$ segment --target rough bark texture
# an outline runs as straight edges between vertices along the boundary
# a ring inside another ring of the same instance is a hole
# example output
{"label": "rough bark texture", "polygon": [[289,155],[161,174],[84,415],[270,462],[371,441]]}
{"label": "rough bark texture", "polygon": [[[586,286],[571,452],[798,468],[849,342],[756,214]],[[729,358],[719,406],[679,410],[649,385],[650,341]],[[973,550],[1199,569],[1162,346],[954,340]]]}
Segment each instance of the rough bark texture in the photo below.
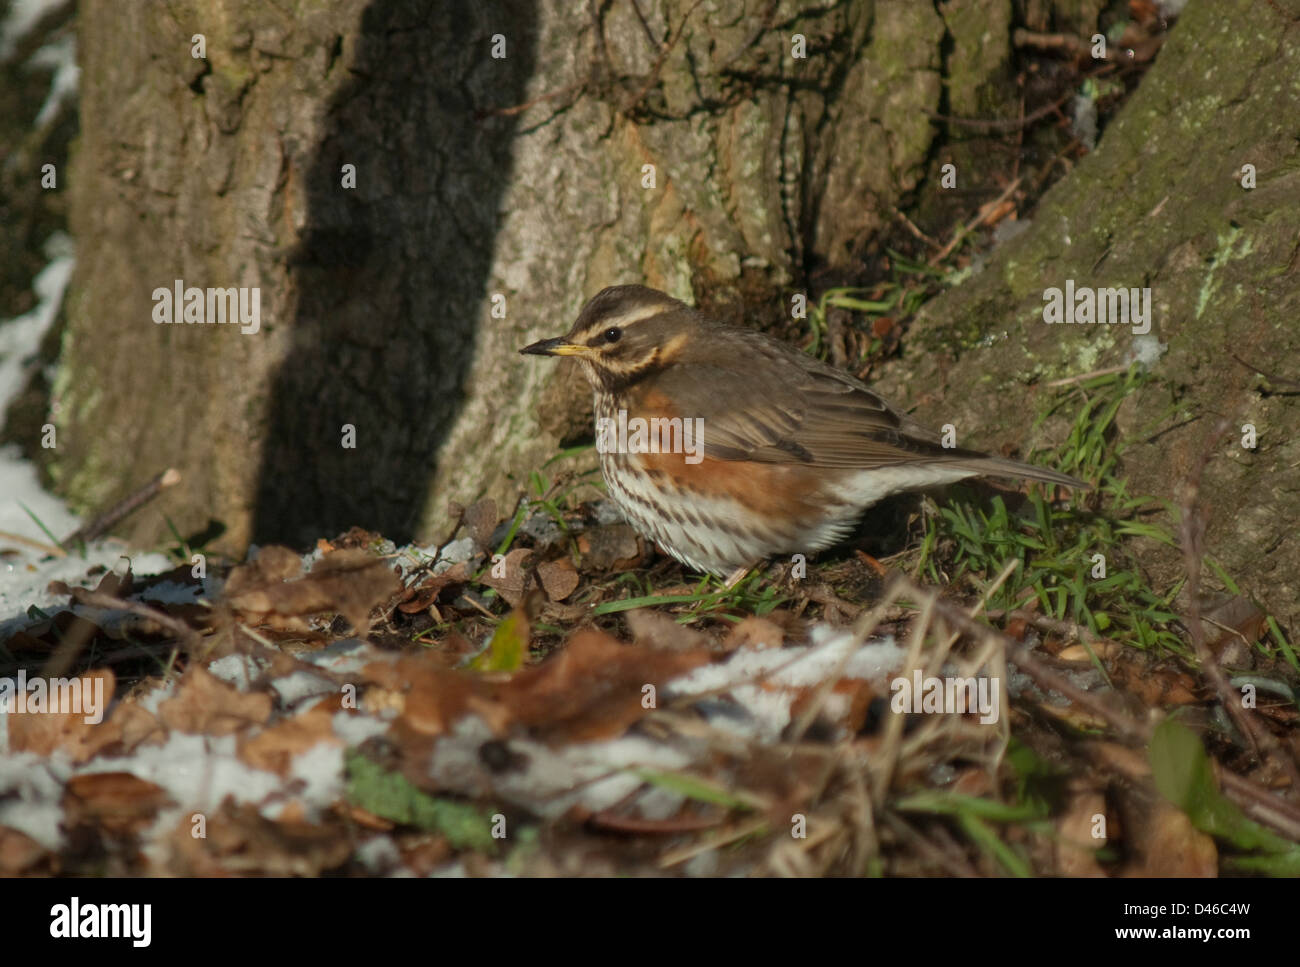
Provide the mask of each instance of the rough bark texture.
{"label": "rough bark texture", "polygon": [[[85,505],[98,505],[170,464],[182,468],[186,480],[161,509],[187,531],[203,527],[210,516],[228,527],[226,546],[237,547],[251,539],[304,541],[355,522],[400,536],[412,532],[438,455],[463,405],[511,160],[514,120],[474,118],[477,105],[520,99],[532,70],[532,7],[525,3],[496,4],[490,17],[475,3],[346,2],[297,5],[201,2],[83,5],[83,136],[77,157],[73,229],[82,240],[58,402],[64,449],[57,468],[69,493]],[[253,336],[225,326],[154,325],[150,293],[176,279],[190,286],[261,286],[262,329]],[[507,59],[495,62],[481,55],[503,22],[517,39]],[[140,517],[134,535],[143,541],[159,536],[162,513]],[[206,60],[190,56],[195,33],[206,36]],[[343,187],[345,164],[356,165],[356,189]],[[342,446],[345,424],[356,428],[356,448]]]}
{"label": "rough bark texture", "polygon": [[[1078,285],[1151,287],[1155,333],[1169,349],[1154,370],[1161,380],[1129,401],[1121,411],[1124,433],[1137,433],[1173,405],[1168,431],[1131,447],[1124,461],[1132,492],[1182,500],[1180,485],[1205,453],[1220,416],[1230,418],[1229,434],[1214,444],[1200,498],[1211,515],[1206,547],[1246,591],[1257,596],[1293,628],[1300,617],[1300,551],[1292,533],[1300,514],[1300,428],[1294,383],[1265,380],[1240,361],[1294,382],[1300,341],[1300,153],[1295,124],[1300,114],[1300,4],[1295,0],[1191,2],[1151,72],[1090,155],[1043,199],[1028,231],[999,248],[976,277],[928,304],[906,339],[907,353],[881,376],[881,391],[918,405],[917,416],[934,424],[954,423],[962,440],[978,446],[1044,442],[1025,439],[1026,413],[1034,412],[1036,385],[1124,362],[1133,345],[1131,331],[1117,327],[1044,325],[1044,290],[1073,278]],[[1178,551],[1153,547],[1147,557],[1158,581],[1172,580],[1182,566]],[[1250,422],[1258,429],[1258,448],[1243,449],[1241,427]],[[1245,191],[1239,181],[1245,164],[1255,165],[1259,186]]]}
{"label": "rough bark texture", "polygon": [[[925,177],[935,131],[926,113],[942,108],[944,44],[973,54],[987,31],[974,10],[996,25],[1008,21],[1011,0],[932,4],[884,0],[809,5],[763,0],[645,3],[602,4],[599,28],[586,5],[351,0],[286,8],[234,0],[129,3],[89,0],[83,5],[83,133],[75,164],[74,231],[82,241],[56,405],[61,436],[54,473],[80,507],[100,506],[170,464],[183,469],[186,482],[130,525],[129,536],[145,543],[162,535],[166,514],[186,533],[220,520],[231,550],[251,539],[303,541],[360,523],[399,538],[441,532],[447,500],[514,496],[518,476],[589,426],[586,393],[572,372],[516,356],[518,345],[565,329],[585,298],[607,284],[636,280],[705,301],[721,314],[770,322],[788,310],[787,293],[813,270],[851,272],[892,208]],[[263,330],[249,337],[230,327],[153,324],[151,292],[180,278],[192,286],[261,286]],[[965,59],[962,84],[1005,85],[1008,67],[1002,53]],[[357,165],[357,188],[340,187],[343,164]],[[191,37],[206,35],[207,60],[191,57]],[[343,424],[357,427],[356,449],[341,446]],[[505,36],[506,58],[490,56],[496,33]],[[504,319],[492,316],[492,295],[504,296]],[[794,57],[796,33],[804,36],[807,57]]]}

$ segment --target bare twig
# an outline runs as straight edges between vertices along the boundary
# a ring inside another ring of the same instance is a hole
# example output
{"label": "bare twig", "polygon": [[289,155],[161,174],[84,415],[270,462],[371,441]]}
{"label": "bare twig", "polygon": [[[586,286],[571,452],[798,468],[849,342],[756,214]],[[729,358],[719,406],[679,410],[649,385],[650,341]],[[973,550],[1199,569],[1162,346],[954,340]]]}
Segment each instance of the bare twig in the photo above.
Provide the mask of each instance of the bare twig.
{"label": "bare twig", "polygon": [[628,114],[637,106],[649,91],[658,81],[667,57],[678,43],[683,35],[686,24],[697,8],[702,4],[704,0],[696,0],[684,14],[678,26],[669,39],[663,46],[644,84],[630,99],[622,109],[622,113]]}
{"label": "bare twig", "polygon": [[7,531],[0,531],[0,539],[8,540],[39,551],[58,557],[66,557],[68,552],[59,546],[40,541]]}
{"label": "bare twig", "polygon": [[908,216],[895,206],[890,207],[893,215],[901,221],[904,225],[914,236],[932,249],[937,249],[941,248],[940,243],[924,233],[920,228],[916,226]]}
{"label": "bare twig", "polygon": [[1300,388],[1300,381],[1277,376],[1253,365],[1240,358],[1235,352],[1229,350],[1228,354],[1241,365],[1274,383]]}
{"label": "bare twig", "polygon": [[[201,636],[193,628],[163,612],[140,602],[132,601],[94,590],[79,588],[68,588],[75,602],[86,606],[127,612],[151,620],[174,634],[190,650],[201,644]],[[70,668],[90,638],[90,630],[94,627],[92,622],[86,621],[86,633],[68,636],[49,657],[41,670],[44,677],[59,677]]]}
{"label": "bare twig", "polygon": [[79,543],[91,541],[105,533],[122,520],[159,495],[164,489],[174,485],[180,481],[182,475],[173,468],[168,468],[132,492],[123,499],[98,515],[61,541],[61,546],[66,549]]}
{"label": "bare twig", "polygon": [[938,252],[929,258],[928,263],[933,266],[943,261],[960,242],[991,217],[998,209],[1015,191],[1021,183],[1021,178],[1016,178],[1005,188],[998,198],[982,207],[975,217],[965,225],[958,228],[949,242]]}
{"label": "bare twig", "polygon": [[1046,387],[1051,388],[1067,386],[1086,381],[1095,377],[1122,373],[1128,370],[1129,364],[1123,364],[1099,369],[1075,376],[1055,380],[1042,384]]}

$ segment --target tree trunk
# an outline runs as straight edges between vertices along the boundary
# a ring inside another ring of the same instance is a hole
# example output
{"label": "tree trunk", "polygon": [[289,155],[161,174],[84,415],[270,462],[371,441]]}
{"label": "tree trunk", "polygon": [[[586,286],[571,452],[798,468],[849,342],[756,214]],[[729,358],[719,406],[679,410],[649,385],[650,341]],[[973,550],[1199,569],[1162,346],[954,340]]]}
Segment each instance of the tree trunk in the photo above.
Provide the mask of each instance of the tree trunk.
{"label": "tree trunk", "polygon": [[[230,0],[123,3],[88,0],[82,5],[82,134],[74,168],[73,229],[81,244],[56,406],[60,434],[53,472],[80,508],[106,504],[169,465],[182,469],[185,481],[130,523],[126,535],[146,544],[165,536],[167,517],[186,534],[218,521],[226,530],[218,547],[237,551],[250,540],[304,542],[359,524],[398,539],[441,534],[448,500],[513,496],[526,472],[590,429],[589,394],[571,370],[518,357],[519,345],[566,329],[585,298],[606,285],[637,280],[694,300],[733,320],[788,328],[792,291],[860,277],[896,207],[923,195],[936,159],[933,111],[1011,108],[1010,0],[856,0],[807,6],[769,0],[667,0],[580,5],[352,0],[288,8]],[[154,323],[154,291],[258,286],[262,324],[255,334],[229,326]],[[1099,0],[1030,4],[1046,27],[1055,6],[1088,30]],[[988,193],[973,167],[965,186]],[[355,189],[344,184],[346,165],[355,166]],[[200,33],[206,57],[191,56]]]}
{"label": "tree trunk", "polygon": [[[1123,434],[1137,436],[1171,408],[1157,435],[1140,439],[1126,451],[1123,469],[1132,494],[1153,494],[1183,503],[1183,483],[1209,455],[1200,493],[1201,506],[1211,514],[1206,547],[1236,581],[1294,628],[1300,616],[1300,546],[1290,535],[1300,512],[1294,469],[1300,461],[1300,418],[1294,405],[1300,342],[1300,152],[1295,126],[1300,109],[1300,3],[1296,0],[1227,0],[1189,4],[1149,74],[1088,157],[1042,199],[1028,230],[996,250],[978,276],[927,304],[905,340],[909,351],[880,375],[878,387],[898,400],[917,403],[917,416],[933,424],[954,423],[960,441],[984,447],[1062,439],[1063,426],[1047,426],[1038,439],[1025,441],[1026,413],[1034,412],[1036,386],[1127,362],[1136,347],[1128,327],[1044,324],[1044,290],[1065,285],[1151,288],[1152,335],[1168,348],[1154,370],[1158,378],[1119,411]],[[1153,545],[1145,556],[1158,586],[1170,585],[1184,572],[1180,550]],[[1257,432],[1257,447],[1246,448],[1248,423]],[[1242,175],[1250,164],[1256,188]],[[1225,418],[1227,434],[1214,433]]]}
{"label": "tree trunk", "polygon": [[[82,241],[59,391],[57,477],[81,506],[102,505],[169,464],[183,469],[185,482],[131,527],[137,541],[160,538],[165,514],[186,532],[219,520],[231,549],[253,539],[306,541],[358,523],[397,538],[438,532],[447,500],[514,493],[512,481],[584,426],[585,395],[572,376],[516,357],[518,345],[565,329],[583,300],[605,284],[641,280],[739,317],[745,300],[765,302],[769,322],[810,266],[847,264],[922,174],[934,130],[924,112],[939,107],[943,21],[933,8],[900,0],[835,4],[800,13],[765,2],[668,3],[641,22],[632,4],[605,5],[600,19],[527,3],[426,5],[386,0],[339,2],[295,20],[273,7],[225,1],[126,4],[89,0],[82,9],[83,131],[75,166],[74,231]],[[228,326],[154,324],[152,293],[179,280],[187,287],[261,287],[262,328],[253,335]],[[204,34],[207,59],[191,57],[194,34]],[[342,187],[346,164],[356,165],[356,188]],[[356,427],[356,448],[344,446],[344,426]],[[495,34],[504,38],[504,58],[492,57]]]}

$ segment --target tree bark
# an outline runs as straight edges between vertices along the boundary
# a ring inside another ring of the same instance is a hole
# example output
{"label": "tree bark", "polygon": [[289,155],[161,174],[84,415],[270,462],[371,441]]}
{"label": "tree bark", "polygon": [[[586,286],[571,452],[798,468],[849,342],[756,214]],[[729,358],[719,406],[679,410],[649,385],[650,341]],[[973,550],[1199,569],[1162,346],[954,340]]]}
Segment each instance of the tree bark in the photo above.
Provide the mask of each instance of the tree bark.
{"label": "tree bark", "polygon": [[[1148,75],[1090,154],[1043,198],[1027,231],[998,248],[978,275],[927,304],[905,339],[906,353],[882,372],[877,386],[896,399],[916,404],[918,417],[933,424],[954,423],[960,442],[987,448],[1061,441],[1066,427],[1048,423],[1031,439],[1024,429],[1044,383],[1114,366],[1133,358],[1134,336],[1130,327],[1043,324],[1044,291],[1073,279],[1077,286],[1151,287],[1153,334],[1168,350],[1153,370],[1158,379],[1126,402],[1119,414],[1122,433],[1140,438],[1126,452],[1122,469],[1130,494],[1153,494],[1183,505],[1183,484],[1208,455],[1199,506],[1211,515],[1206,548],[1244,588],[1293,629],[1300,617],[1300,548],[1291,533],[1300,513],[1294,469],[1300,461],[1300,421],[1294,404],[1300,340],[1300,147],[1294,126],[1300,111],[1300,7],[1298,0],[1226,0],[1189,4]],[[1157,586],[1171,586],[1184,572],[1180,550],[1152,544],[1143,554]],[[1257,430],[1258,446],[1244,447],[1247,423]],[[1256,188],[1243,187],[1244,166],[1253,165]],[[1216,439],[1214,429],[1226,417],[1229,433]],[[1153,436],[1150,424],[1169,411]]]}

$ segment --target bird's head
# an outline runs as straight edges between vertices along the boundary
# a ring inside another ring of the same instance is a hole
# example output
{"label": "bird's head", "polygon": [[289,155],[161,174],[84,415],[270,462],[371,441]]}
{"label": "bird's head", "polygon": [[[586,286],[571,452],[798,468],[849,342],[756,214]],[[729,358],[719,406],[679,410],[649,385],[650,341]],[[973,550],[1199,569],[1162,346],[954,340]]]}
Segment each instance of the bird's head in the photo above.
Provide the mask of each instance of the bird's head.
{"label": "bird's head", "polygon": [[624,285],[605,288],[586,303],[572,327],[565,335],[536,342],[520,350],[524,354],[575,357],[593,388],[614,391],[627,386],[678,359],[699,325],[695,311],[682,302],[654,289],[638,285]]}

